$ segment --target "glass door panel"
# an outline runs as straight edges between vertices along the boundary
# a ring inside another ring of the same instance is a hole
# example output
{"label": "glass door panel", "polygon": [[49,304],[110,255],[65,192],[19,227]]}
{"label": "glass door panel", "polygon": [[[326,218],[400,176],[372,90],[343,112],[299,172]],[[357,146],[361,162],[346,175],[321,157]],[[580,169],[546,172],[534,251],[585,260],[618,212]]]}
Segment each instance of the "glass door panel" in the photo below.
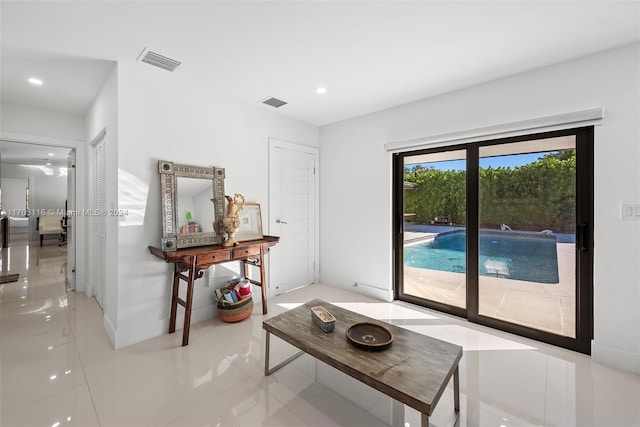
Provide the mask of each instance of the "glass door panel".
{"label": "glass door panel", "polygon": [[478,292],[478,314],[534,329],[572,338],[576,336],[576,135],[559,137],[479,147],[479,212],[478,259],[479,263]]}
{"label": "glass door panel", "polygon": [[403,186],[403,295],[466,309],[466,150],[451,151],[416,155],[404,157]]}

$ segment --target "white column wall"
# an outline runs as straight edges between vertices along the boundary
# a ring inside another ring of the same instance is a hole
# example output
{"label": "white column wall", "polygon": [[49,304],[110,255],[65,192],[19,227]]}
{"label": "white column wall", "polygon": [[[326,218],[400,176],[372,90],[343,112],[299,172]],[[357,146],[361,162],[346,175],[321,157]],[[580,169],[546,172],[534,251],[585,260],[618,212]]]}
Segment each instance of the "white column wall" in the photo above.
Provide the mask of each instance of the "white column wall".
{"label": "white column wall", "polygon": [[320,214],[321,254],[321,281],[385,298],[392,296],[391,211],[391,155],[384,151],[384,143],[454,132],[599,107],[604,107],[604,122],[595,129],[595,166],[594,337],[591,351],[595,360],[640,373],[640,256],[640,221],[620,221],[618,205],[622,202],[640,202],[640,45],[634,44],[491,82],[380,112],[322,127],[320,157],[323,170],[336,172],[321,174]]}
{"label": "white column wall", "polygon": [[[318,128],[280,115],[258,106],[241,105],[228,96],[219,96],[224,82],[210,81],[186,66],[172,73],[139,63],[120,63],[118,77],[118,208],[128,210],[128,215],[118,219],[117,278],[118,321],[116,335],[116,347],[121,347],[167,332],[173,267],[149,253],[147,245],[160,245],[161,229],[160,188],[157,160],[168,160],[176,163],[224,167],[226,171],[225,189],[227,194],[242,193],[248,202],[260,202],[263,212],[268,212],[268,139],[275,138],[318,147]],[[211,317],[215,311],[209,295],[214,288],[209,280],[201,279],[196,282],[192,315],[192,323]],[[219,281],[231,274],[237,263],[214,267]],[[178,316],[178,328],[182,328],[182,316]],[[269,218],[263,217],[264,225]]]}

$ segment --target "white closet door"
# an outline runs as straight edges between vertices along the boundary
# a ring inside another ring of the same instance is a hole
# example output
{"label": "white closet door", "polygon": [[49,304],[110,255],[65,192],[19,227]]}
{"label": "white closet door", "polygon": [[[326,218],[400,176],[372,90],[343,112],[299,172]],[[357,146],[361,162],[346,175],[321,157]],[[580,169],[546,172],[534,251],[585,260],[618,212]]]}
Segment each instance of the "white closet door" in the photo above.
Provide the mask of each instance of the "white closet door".
{"label": "white closet door", "polygon": [[280,237],[280,243],[270,250],[271,261],[270,286],[272,295],[276,295],[315,282],[316,237],[315,232],[316,192],[316,170],[317,153],[297,149],[288,145],[280,146],[271,145],[270,152],[270,233]]}
{"label": "white closet door", "polygon": [[105,279],[106,235],[106,211],[107,207],[106,196],[106,167],[105,140],[103,139],[95,145],[95,150],[94,201],[95,215],[93,217],[95,220],[94,273],[93,282],[94,280],[93,289],[95,297],[99,305],[103,308],[104,283]]}

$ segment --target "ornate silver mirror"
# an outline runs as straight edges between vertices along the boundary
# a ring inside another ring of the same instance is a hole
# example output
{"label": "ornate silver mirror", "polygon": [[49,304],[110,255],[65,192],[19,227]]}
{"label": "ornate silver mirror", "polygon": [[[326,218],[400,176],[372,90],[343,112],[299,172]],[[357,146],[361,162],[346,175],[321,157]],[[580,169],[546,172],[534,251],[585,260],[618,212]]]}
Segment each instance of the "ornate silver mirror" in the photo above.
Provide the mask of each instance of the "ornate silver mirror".
{"label": "ornate silver mirror", "polygon": [[162,229],[162,238],[161,243],[163,251],[172,251],[182,248],[215,244],[221,243],[223,230],[222,221],[224,217],[224,184],[225,172],[224,168],[183,165],[160,160],[158,166],[161,181]]}

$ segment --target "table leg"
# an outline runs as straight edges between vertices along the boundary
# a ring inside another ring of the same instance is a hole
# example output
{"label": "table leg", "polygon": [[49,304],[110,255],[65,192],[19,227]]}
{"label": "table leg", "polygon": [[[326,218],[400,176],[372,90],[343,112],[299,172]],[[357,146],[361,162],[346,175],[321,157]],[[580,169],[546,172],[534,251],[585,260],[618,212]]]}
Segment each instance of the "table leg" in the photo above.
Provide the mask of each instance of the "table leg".
{"label": "table leg", "polygon": [[[251,262],[250,264],[258,267],[260,271],[260,281],[252,281],[252,283],[261,287],[262,307],[263,315],[267,313],[267,308],[266,277],[264,263],[264,248],[261,247],[260,254],[257,262]],[[242,270],[245,278],[249,279],[249,262],[246,260],[240,260]]]}
{"label": "table leg", "polygon": [[244,278],[249,279],[249,267],[247,262],[245,261],[247,260],[242,260],[240,261],[244,277]]}
{"label": "table leg", "polygon": [[189,269],[189,273],[187,285],[187,295],[186,295],[184,319],[183,333],[182,346],[188,345],[190,329],[190,322],[191,316],[193,295],[194,287],[194,283],[197,270],[197,256],[194,256],[191,261],[192,261]]}
{"label": "table leg", "polygon": [[270,344],[270,332],[266,331],[265,352],[265,366],[264,370],[265,376],[269,376],[270,375],[269,368],[269,364]]}
{"label": "table leg", "polygon": [[[453,375],[454,400],[454,409],[455,413],[454,420],[454,425],[458,425],[458,420],[460,409],[460,399],[459,376],[459,366],[456,366]],[[426,414],[421,414],[421,427],[429,427],[429,416]]]}
{"label": "table leg", "polygon": [[176,322],[177,312],[178,298],[180,275],[178,264],[174,264],[174,273],[171,304],[170,318],[169,333],[174,333],[176,329]]}
{"label": "table leg", "polygon": [[260,277],[261,287],[262,305],[263,315],[267,314],[267,302],[266,287],[267,287],[265,271],[264,262],[264,258],[263,254],[264,250],[261,246],[259,261],[260,265]]}
{"label": "table leg", "polygon": [[270,339],[270,332],[266,330],[265,353],[265,366],[264,370],[265,376],[268,376],[294,360],[304,354],[304,352],[300,351],[285,360],[272,368],[269,368]]}
{"label": "table leg", "polygon": [[456,366],[453,379],[454,379],[454,409],[456,413],[456,414],[460,412],[460,400],[459,379],[459,366]]}
{"label": "table leg", "polygon": [[403,403],[396,400],[397,399],[392,399],[392,404],[391,425],[394,427],[404,427],[404,423],[405,409]]}

